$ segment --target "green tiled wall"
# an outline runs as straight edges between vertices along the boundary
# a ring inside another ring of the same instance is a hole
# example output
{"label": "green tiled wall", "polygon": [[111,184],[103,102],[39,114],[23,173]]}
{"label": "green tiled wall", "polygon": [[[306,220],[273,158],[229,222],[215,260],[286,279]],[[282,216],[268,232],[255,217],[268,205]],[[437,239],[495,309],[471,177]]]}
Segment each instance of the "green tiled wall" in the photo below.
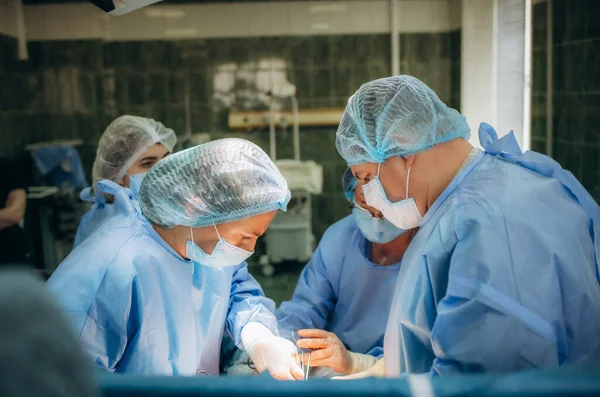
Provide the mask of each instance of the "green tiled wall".
{"label": "green tiled wall", "polygon": [[532,115],[531,134],[531,144],[532,150],[546,154],[546,106],[547,90],[546,86],[547,72],[546,68],[547,44],[546,36],[547,32],[547,12],[545,3],[539,3],[533,6],[533,31],[532,66],[532,88],[531,111]]}
{"label": "green tiled wall", "polygon": [[[546,123],[551,122],[553,130],[553,157],[565,168],[570,170],[584,185],[597,201],[600,201],[600,22],[600,2],[595,0],[553,0],[553,25],[548,27],[546,15],[546,3],[541,3],[534,6],[533,19],[534,27],[533,48],[532,143],[532,148],[543,153],[546,146]],[[547,94],[546,78],[547,74],[546,61],[547,48],[546,33],[548,28],[552,29],[553,39],[552,45],[553,55],[553,120],[547,120],[545,106]]]}
{"label": "green tiled wall", "polygon": [[[90,171],[99,137],[112,118],[127,113],[156,118],[182,135],[185,127],[185,90],[189,88],[192,132],[211,132],[212,138],[235,136],[251,139],[268,151],[268,134],[266,130],[230,133],[227,124],[228,110],[266,110],[266,105],[244,95],[255,89],[252,83],[231,72],[234,98],[232,103],[225,104],[216,97],[213,85],[213,77],[218,68],[227,65],[233,68],[244,65],[250,73],[262,72],[260,60],[276,58],[282,61],[280,67],[286,78],[297,86],[297,96],[301,109],[343,107],[349,97],[363,82],[390,75],[390,37],[386,35],[246,38],[176,41],[128,42],[78,41],[32,42],[28,44],[30,59],[24,63],[15,60],[16,40],[0,37],[0,155],[21,154],[25,144],[42,140],[80,138],[84,141],[81,153],[85,168]],[[400,39],[401,72],[415,75],[430,85],[445,102],[457,107],[460,100],[460,32],[402,35]],[[303,159],[312,159],[324,166],[324,193],[313,200],[314,233],[318,239],[328,226],[348,213],[347,204],[340,190],[340,181],[345,165],[335,150],[335,128],[301,128],[301,154]],[[278,158],[292,157],[291,130],[288,134],[278,133]]]}

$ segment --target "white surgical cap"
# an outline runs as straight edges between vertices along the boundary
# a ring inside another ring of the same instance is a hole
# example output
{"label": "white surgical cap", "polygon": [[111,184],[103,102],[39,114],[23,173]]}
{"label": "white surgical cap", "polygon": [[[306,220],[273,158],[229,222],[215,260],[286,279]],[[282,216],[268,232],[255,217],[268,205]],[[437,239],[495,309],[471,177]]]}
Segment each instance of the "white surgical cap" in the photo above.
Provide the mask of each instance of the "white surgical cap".
{"label": "white surgical cap", "polygon": [[291,195],[286,181],[274,163],[260,147],[244,139],[228,138],[210,142],[173,154],[155,165],[144,178],[140,191],[140,204],[144,215],[154,224],[166,228],[181,226],[201,227],[231,222],[267,212],[280,209],[285,211]]}
{"label": "white surgical cap", "polygon": [[95,187],[100,180],[108,179],[120,183],[126,172],[147,149],[157,143],[162,144],[171,153],[177,141],[177,137],[172,129],[166,127],[161,123],[152,119],[128,115],[124,115],[116,119],[107,127],[99,141],[97,152],[92,171],[93,183]]}

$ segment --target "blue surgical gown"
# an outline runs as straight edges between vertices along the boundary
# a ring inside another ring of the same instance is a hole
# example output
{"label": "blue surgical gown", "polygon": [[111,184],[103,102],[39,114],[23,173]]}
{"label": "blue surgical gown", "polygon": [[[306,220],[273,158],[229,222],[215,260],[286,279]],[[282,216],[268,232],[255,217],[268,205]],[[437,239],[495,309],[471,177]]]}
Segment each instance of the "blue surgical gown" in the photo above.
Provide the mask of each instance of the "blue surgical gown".
{"label": "blue surgical gown", "polygon": [[260,322],[276,333],[277,324],[274,314],[275,304],[265,297],[259,285],[248,272],[246,263],[221,269],[217,269],[184,259],[162,240],[149,223],[138,214],[136,221],[127,226],[115,228],[106,223],[78,246],[62,263],[47,283],[50,290],[57,296],[71,319],[83,348],[98,366],[112,372],[154,375],[194,375],[200,372],[216,376],[219,372],[219,356],[224,329],[241,349],[240,331],[248,322]]}
{"label": "blue surgical gown", "polygon": [[292,330],[311,328],[322,329],[336,334],[350,351],[380,357],[383,353],[383,340],[392,297],[400,265],[382,266],[370,262],[370,244],[362,235],[352,215],[350,215],[328,228],[311,259],[302,272],[291,301],[283,302],[276,313],[279,323],[280,335],[291,340]]}
{"label": "blue surgical gown", "polygon": [[81,199],[93,203],[90,209],[83,215],[76,233],[73,249],[100,227],[104,222],[109,223],[116,227],[129,224],[135,217],[134,207],[139,206],[131,191],[127,188],[121,186],[110,180],[105,180],[98,183],[98,187],[102,192],[114,195],[118,194],[123,195],[123,199],[120,200],[116,206],[115,203],[106,202],[104,195],[101,193],[93,197],[91,188],[84,189],[81,194]]}
{"label": "blue surgical gown", "polygon": [[387,376],[395,377],[405,373],[428,373],[438,375],[466,372],[504,372],[600,360],[600,283],[598,262],[599,244],[597,240],[599,207],[573,176],[548,157],[532,152],[521,153],[512,133],[499,140],[491,127],[483,124],[480,130],[480,139],[485,150],[459,173],[426,213],[415,236],[403,258],[386,332],[384,350]]}

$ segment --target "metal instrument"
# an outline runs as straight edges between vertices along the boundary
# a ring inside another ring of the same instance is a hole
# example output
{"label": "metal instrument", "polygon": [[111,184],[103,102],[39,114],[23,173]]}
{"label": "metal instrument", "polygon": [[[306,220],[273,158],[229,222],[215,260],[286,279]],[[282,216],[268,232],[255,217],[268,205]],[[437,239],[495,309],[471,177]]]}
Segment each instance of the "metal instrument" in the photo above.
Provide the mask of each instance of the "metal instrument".
{"label": "metal instrument", "polygon": [[[304,380],[307,380],[309,375],[310,369],[311,352],[310,349],[306,349],[306,353],[305,349],[300,349],[301,353],[300,352],[301,356],[300,365],[304,373]],[[295,344],[301,339],[298,334],[298,330],[294,330],[292,333],[292,338]],[[304,365],[304,355],[307,354],[307,357],[308,356],[306,365],[305,363]]]}

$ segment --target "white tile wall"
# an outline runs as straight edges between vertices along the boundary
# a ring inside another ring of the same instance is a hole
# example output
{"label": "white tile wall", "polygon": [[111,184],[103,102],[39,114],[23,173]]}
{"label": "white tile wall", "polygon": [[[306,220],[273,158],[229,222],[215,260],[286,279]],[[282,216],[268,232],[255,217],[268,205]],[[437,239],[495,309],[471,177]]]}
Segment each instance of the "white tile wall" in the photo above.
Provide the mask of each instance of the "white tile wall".
{"label": "white tile wall", "polygon": [[397,16],[399,20],[399,25],[402,32],[416,33],[425,32],[436,32],[449,31],[451,19],[450,16],[450,6],[452,2],[443,0],[433,1],[424,1],[414,0],[412,1],[400,1],[398,4],[399,12]]}
{"label": "white tile wall", "polygon": [[495,102],[492,98],[496,98],[494,71],[494,1],[470,0],[463,0],[462,5],[461,58],[461,112],[466,118],[472,132],[470,143],[479,147],[477,135],[479,124],[483,120],[495,126],[496,119]]}
{"label": "white tile wall", "polygon": [[[151,16],[154,21],[150,23],[156,26],[157,34],[163,33],[165,39],[182,39],[198,37],[201,31],[207,29],[204,21],[197,21],[198,16],[197,13],[191,12],[187,13],[179,7],[150,7],[149,10],[141,10],[147,16]],[[111,40],[121,40],[119,36],[115,35]],[[110,26],[115,22],[110,17]],[[160,25],[161,21],[164,24]]]}
{"label": "white tile wall", "polygon": [[452,0],[449,6],[450,7],[449,11],[450,27],[451,30],[457,30],[461,28],[462,24],[462,0]]}
{"label": "white tile wall", "polygon": [[51,40],[64,40],[100,38],[104,37],[106,32],[106,28],[105,24],[108,18],[106,14],[99,12],[92,4],[66,4],[39,6],[25,6],[25,21],[27,36],[28,40],[44,40],[46,36]]}
{"label": "white tile wall", "polygon": [[[78,3],[25,7],[28,40],[51,40],[96,38],[115,41],[262,36],[314,35],[390,33],[390,8],[388,0],[343,0],[345,1],[265,2],[234,4],[168,5],[156,4],[123,16],[109,16],[90,4]],[[432,32],[447,31],[458,28],[461,0],[401,0],[400,5],[399,22],[400,32]]]}
{"label": "white tile wall", "polygon": [[0,0],[0,34],[2,34],[10,36],[15,37],[17,33],[16,21],[15,16],[15,6],[12,1],[6,0]]}
{"label": "white tile wall", "polygon": [[524,85],[524,37],[523,16],[525,11],[524,2],[510,2],[502,0],[462,0],[461,57],[461,112],[466,118],[472,131],[471,144],[479,144],[477,133],[480,123],[484,121],[494,126],[500,137],[508,133],[510,129],[514,129],[517,140],[522,148],[528,148],[529,142],[524,126],[525,113],[523,109]]}

